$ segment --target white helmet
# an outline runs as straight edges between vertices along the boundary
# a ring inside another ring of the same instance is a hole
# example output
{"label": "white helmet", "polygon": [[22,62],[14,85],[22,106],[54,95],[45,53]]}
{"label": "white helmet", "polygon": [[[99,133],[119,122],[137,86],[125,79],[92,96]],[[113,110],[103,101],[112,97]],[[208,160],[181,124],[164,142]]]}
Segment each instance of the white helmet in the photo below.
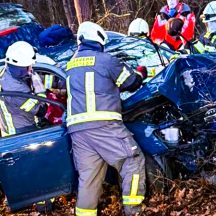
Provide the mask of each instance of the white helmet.
{"label": "white helmet", "polygon": [[149,26],[147,22],[143,19],[139,18],[137,18],[131,22],[128,29],[128,35],[131,36],[140,36],[145,34],[149,35]]}
{"label": "white helmet", "polygon": [[13,65],[23,67],[27,67],[35,63],[36,58],[36,54],[34,48],[28,43],[24,41],[19,41],[14,43],[10,46],[9,46],[6,52],[6,56],[5,61],[10,64]]}
{"label": "white helmet", "polygon": [[106,33],[102,27],[95,23],[88,21],[84,21],[86,22],[81,23],[78,29],[77,36],[77,40],[78,46],[82,41],[82,39],[84,39],[98,42],[102,45],[105,45],[107,43],[108,39],[108,37]]}
{"label": "white helmet", "polygon": [[209,22],[214,21],[216,20],[216,1],[211,1],[213,2],[208,3],[203,12],[202,16],[203,20],[201,20],[205,23]]}

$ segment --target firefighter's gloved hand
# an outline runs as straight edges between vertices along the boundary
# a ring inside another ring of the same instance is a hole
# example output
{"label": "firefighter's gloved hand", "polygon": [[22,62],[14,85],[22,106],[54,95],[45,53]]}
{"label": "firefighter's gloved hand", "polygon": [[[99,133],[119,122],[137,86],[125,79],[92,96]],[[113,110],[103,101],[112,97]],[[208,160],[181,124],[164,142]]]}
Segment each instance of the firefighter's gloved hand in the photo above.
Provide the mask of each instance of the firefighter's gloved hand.
{"label": "firefighter's gloved hand", "polygon": [[143,79],[143,80],[147,78],[148,76],[148,72],[146,67],[144,66],[137,66],[136,69],[135,73],[139,74]]}
{"label": "firefighter's gloved hand", "polygon": [[31,75],[32,83],[34,90],[34,91],[36,94],[40,93],[44,93],[46,91],[41,79],[39,75],[38,74],[33,72]]}

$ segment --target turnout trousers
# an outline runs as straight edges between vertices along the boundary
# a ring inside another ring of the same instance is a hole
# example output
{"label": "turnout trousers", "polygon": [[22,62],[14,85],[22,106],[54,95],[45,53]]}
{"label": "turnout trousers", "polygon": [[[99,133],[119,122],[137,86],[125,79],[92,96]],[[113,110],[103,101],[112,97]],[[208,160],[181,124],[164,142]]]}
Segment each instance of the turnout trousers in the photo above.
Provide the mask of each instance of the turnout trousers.
{"label": "turnout trousers", "polygon": [[115,167],[121,176],[122,196],[125,214],[131,216],[141,211],[141,204],[144,199],[145,189],[145,159],[139,147],[133,138],[131,132],[130,133],[121,121],[112,121],[106,125],[99,128],[90,129],[78,131],[71,133],[73,155],[75,166],[79,173],[79,180],[78,195],[76,207],[76,216],[97,216],[97,206],[99,198],[102,192],[102,184],[105,178],[108,164]]}

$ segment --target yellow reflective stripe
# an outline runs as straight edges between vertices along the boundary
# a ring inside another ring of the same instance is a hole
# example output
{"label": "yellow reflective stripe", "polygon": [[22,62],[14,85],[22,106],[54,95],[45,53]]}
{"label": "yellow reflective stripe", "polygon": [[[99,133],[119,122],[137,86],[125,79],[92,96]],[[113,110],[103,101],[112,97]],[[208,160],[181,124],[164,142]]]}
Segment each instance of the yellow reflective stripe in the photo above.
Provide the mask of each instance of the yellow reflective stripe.
{"label": "yellow reflective stripe", "polygon": [[207,46],[206,44],[205,49],[208,53],[209,52],[216,52],[216,51],[215,47],[211,46]]}
{"label": "yellow reflective stripe", "polygon": [[131,74],[130,73],[125,66],[124,68],[123,66],[123,71],[122,71],[117,79],[116,84],[119,88]]}
{"label": "yellow reflective stripe", "polygon": [[139,174],[133,174],[131,186],[131,191],[130,196],[136,196],[137,194],[139,182]]}
{"label": "yellow reflective stripe", "polygon": [[148,77],[154,77],[156,74],[156,68],[152,68],[149,70]]}
{"label": "yellow reflective stripe", "polygon": [[26,100],[23,104],[23,105],[20,106],[20,109],[26,111],[27,112],[31,111],[38,102],[38,100],[34,99],[30,99]]}
{"label": "yellow reflective stripe", "polygon": [[139,205],[144,200],[144,196],[123,196],[123,205]]}
{"label": "yellow reflective stripe", "polygon": [[108,120],[122,120],[122,116],[121,114],[116,112],[102,111],[94,111],[96,112],[88,113],[82,113],[69,116],[68,115],[67,122],[67,126],[69,126],[75,124],[87,122],[93,121]]}
{"label": "yellow reflective stripe", "polygon": [[44,85],[45,89],[48,89],[52,88],[54,75],[50,75],[46,74],[44,80]]}
{"label": "yellow reflective stripe", "polygon": [[3,76],[6,69],[6,67],[5,67],[1,70],[0,75],[1,78]]}
{"label": "yellow reflective stripe", "polygon": [[67,66],[66,70],[69,70],[73,68],[85,66],[94,66],[95,64],[95,58],[94,56],[90,56],[88,57],[80,57],[71,59],[67,64]]}
{"label": "yellow reflective stripe", "polygon": [[216,39],[216,35],[214,35],[211,40],[211,43],[214,43]]}
{"label": "yellow reflective stripe", "polygon": [[76,216],[97,216],[97,209],[93,210],[89,209],[84,209],[76,207]]}
{"label": "yellow reflective stripe", "polygon": [[70,77],[69,75],[66,79],[66,85],[68,98],[67,96],[67,112],[68,116],[72,115],[71,106],[72,108],[72,97],[70,87]]}
{"label": "yellow reflective stripe", "polygon": [[4,137],[10,136],[11,135],[1,130],[1,136]]}
{"label": "yellow reflective stripe", "polygon": [[203,36],[208,39],[210,36],[212,32],[207,31],[205,35]]}
{"label": "yellow reflective stripe", "polygon": [[13,122],[12,117],[7,108],[4,102],[0,100],[0,106],[2,110],[2,112],[4,116],[5,121],[7,126],[7,130],[9,131],[6,132],[2,132],[8,135],[12,135],[17,133],[16,132]]}
{"label": "yellow reflective stripe", "polygon": [[205,47],[200,41],[196,41],[198,42],[194,44],[195,49],[200,53],[204,53],[205,51]]}
{"label": "yellow reflective stripe", "polygon": [[94,89],[94,72],[86,72],[85,77],[85,85],[86,101],[86,111],[89,112],[95,112],[96,108],[96,99]]}
{"label": "yellow reflective stripe", "polygon": [[46,94],[44,93],[39,93],[36,95],[42,97],[46,98]]}

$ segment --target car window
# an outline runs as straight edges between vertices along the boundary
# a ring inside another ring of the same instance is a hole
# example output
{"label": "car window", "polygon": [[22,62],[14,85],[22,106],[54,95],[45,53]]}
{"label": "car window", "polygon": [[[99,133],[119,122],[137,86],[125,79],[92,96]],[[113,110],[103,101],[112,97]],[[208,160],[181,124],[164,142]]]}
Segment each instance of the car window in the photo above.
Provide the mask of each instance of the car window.
{"label": "car window", "polygon": [[[149,40],[145,39],[130,37],[123,37],[119,39],[114,39],[109,42],[106,47],[106,51],[110,53],[111,55],[115,56],[130,66],[135,70],[138,65],[142,66],[146,66],[148,70],[148,74],[151,74],[151,78],[146,79],[145,81],[147,82],[151,80],[157,74],[164,69],[164,68],[169,62],[170,57],[174,54],[174,52],[168,49],[161,47],[159,48],[159,52],[157,52],[156,47]],[[122,93],[121,94],[121,100],[125,100],[135,93],[124,92]]]}
{"label": "car window", "polygon": [[[150,40],[131,37],[123,37],[120,39],[113,40],[106,46],[106,51],[122,60],[134,68],[138,65],[145,65],[149,70],[153,69],[157,71],[161,71],[164,68],[157,52],[155,48],[151,43]],[[163,57],[162,62],[163,60],[165,64],[169,63],[168,59],[175,53],[170,50],[162,47],[160,49],[160,53]]]}
{"label": "car window", "polygon": [[42,97],[20,92],[11,92],[5,91],[0,93],[0,122],[1,136],[5,136],[26,133],[62,124],[62,117],[64,113],[65,107],[64,103],[60,101],[53,98],[47,96],[47,98]]}

